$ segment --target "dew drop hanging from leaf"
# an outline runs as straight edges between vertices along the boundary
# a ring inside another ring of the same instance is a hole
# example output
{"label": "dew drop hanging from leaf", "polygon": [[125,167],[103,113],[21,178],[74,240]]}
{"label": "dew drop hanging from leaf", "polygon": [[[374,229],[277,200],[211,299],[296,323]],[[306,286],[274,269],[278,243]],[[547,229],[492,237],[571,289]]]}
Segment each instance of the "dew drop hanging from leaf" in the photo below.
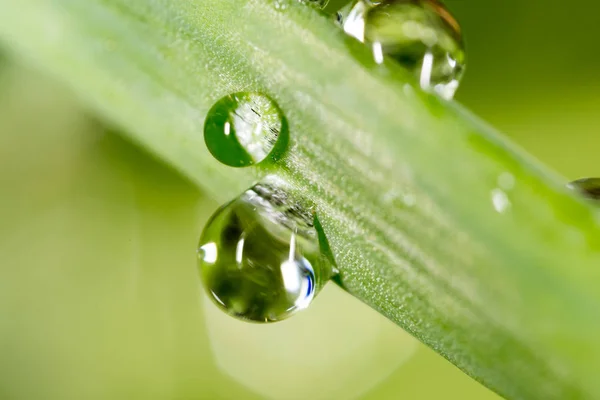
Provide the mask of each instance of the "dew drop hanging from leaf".
{"label": "dew drop hanging from leaf", "polygon": [[274,159],[283,152],[287,144],[288,138],[288,129],[287,122],[282,112],[276,103],[266,95],[255,92],[239,92],[227,96],[217,101],[207,114],[204,126],[204,139],[210,153],[218,160],[224,164],[234,167],[244,167],[254,165],[263,161],[270,157]]}
{"label": "dew drop hanging from leaf", "polygon": [[270,181],[256,185],[231,202],[221,208],[211,217],[201,236],[198,253],[199,266],[204,285],[212,300],[223,310],[234,317],[255,322],[272,322],[282,320],[307,307],[332,275],[333,265],[323,251],[327,246],[315,228],[313,214],[288,197],[286,192]]}
{"label": "dew drop hanging from leaf", "polygon": [[443,4],[436,0],[392,0],[380,1],[356,0],[351,4],[338,12],[337,19],[346,33],[369,45],[372,50],[376,63],[383,63],[385,58],[392,58],[415,74],[422,88],[433,91],[448,100],[453,97],[460,83],[466,63],[466,56],[460,26]]}

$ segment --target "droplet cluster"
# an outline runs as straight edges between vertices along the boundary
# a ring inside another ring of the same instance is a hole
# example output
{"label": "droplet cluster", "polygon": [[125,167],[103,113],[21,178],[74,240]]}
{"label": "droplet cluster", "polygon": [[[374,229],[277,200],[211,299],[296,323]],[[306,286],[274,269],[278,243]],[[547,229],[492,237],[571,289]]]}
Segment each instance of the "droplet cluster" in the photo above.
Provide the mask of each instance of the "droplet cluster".
{"label": "droplet cluster", "polygon": [[[301,202],[291,197],[283,184],[275,178],[266,178],[216,211],[203,229],[197,251],[199,270],[205,288],[213,302],[225,312],[237,318],[254,322],[273,322],[285,319],[308,306],[325,284],[337,271],[329,253],[326,238],[315,229],[316,216]],[[415,74],[423,89],[432,91],[446,98],[451,98],[458,86],[465,64],[465,56],[460,29],[456,21],[437,0],[390,0],[382,1],[356,0],[337,14],[338,21],[346,33],[370,46],[376,63],[382,64],[386,58],[392,59]],[[262,92],[236,92],[228,95],[217,101],[207,114],[204,126],[204,138],[206,146],[215,159],[230,167],[247,167],[276,160],[283,155],[288,143],[288,127],[286,118],[276,102]],[[328,0],[298,0],[302,3],[321,9],[326,6]],[[274,0],[275,10],[287,10],[288,0]]]}

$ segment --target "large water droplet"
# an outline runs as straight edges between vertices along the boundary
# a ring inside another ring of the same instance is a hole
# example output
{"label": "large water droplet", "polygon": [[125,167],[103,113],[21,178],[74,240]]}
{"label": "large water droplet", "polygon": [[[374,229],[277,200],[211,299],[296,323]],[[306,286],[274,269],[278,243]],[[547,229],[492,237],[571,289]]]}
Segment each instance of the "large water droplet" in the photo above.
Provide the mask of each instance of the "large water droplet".
{"label": "large water droplet", "polygon": [[337,17],[345,32],[370,46],[376,63],[381,63],[388,56],[415,73],[423,89],[432,90],[448,100],[454,96],[465,68],[465,51],[459,24],[444,6],[438,0],[391,0],[381,1],[355,0],[350,7],[340,10]]}
{"label": "large water droplet", "polygon": [[259,163],[269,157],[275,158],[284,151],[288,140],[287,122],[282,112],[276,103],[264,94],[253,92],[239,92],[227,96],[217,101],[208,113],[204,127],[204,137],[206,145],[213,156],[222,163],[234,167],[244,167]]}
{"label": "large water droplet", "polygon": [[586,197],[597,200],[600,200],[600,178],[584,178],[572,182],[567,185],[568,188],[578,191]]}
{"label": "large water droplet", "polygon": [[307,307],[317,293],[331,277],[332,265],[322,250],[326,246],[314,226],[314,215],[303,208],[274,183],[259,183],[233,201],[219,209],[210,219],[201,236],[199,247],[199,265],[204,284],[209,294],[218,306],[231,315],[241,319],[259,322],[270,322],[282,320]]}

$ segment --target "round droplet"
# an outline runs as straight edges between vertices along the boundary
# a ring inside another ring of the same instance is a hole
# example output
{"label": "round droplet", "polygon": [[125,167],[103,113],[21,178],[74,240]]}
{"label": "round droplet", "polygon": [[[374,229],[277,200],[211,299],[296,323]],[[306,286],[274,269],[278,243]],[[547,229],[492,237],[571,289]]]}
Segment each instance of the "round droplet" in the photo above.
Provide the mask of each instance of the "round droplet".
{"label": "round droplet", "polygon": [[376,62],[381,63],[388,57],[393,59],[406,68],[414,72],[424,90],[432,90],[448,100],[454,96],[464,71],[466,55],[459,24],[444,6],[438,0],[390,0],[380,1],[356,0],[349,9],[342,9],[338,15],[345,32],[370,46]]}
{"label": "round droplet", "polygon": [[323,243],[314,226],[312,213],[305,210],[289,198],[285,191],[270,183],[261,183],[248,190],[236,199],[218,210],[210,219],[201,236],[198,253],[200,270],[204,285],[215,303],[227,313],[237,318],[258,322],[270,322],[282,320],[307,307],[317,293],[330,278],[332,273],[332,266],[322,251]]}
{"label": "round droplet", "polygon": [[586,197],[596,200],[600,200],[600,178],[584,178],[572,182],[567,185],[568,188],[578,191]]}
{"label": "round droplet", "polygon": [[254,92],[239,92],[227,96],[217,101],[208,113],[204,127],[204,137],[206,145],[213,156],[222,163],[234,167],[244,167],[256,164],[270,157],[274,159],[283,152],[287,143],[287,122],[281,110],[273,100],[263,94]]}

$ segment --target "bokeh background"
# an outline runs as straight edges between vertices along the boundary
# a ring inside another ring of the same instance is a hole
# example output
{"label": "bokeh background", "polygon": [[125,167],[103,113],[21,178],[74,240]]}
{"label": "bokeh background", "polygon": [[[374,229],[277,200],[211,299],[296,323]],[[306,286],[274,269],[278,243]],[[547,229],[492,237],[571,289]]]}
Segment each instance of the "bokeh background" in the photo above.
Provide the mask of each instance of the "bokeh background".
{"label": "bokeh background", "polygon": [[[496,396],[398,328],[331,284],[306,312],[287,321],[269,326],[248,325],[221,314],[203,297],[195,267],[195,244],[204,223],[218,205],[185,179],[119,135],[108,121],[100,120],[68,89],[68,82],[57,82],[5,49],[0,51],[0,360],[0,399],[496,399]],[[598,21],[600,2],[581,0],[574,4],[556,0],[506,0],[499,2],[448,0],[447,4],[461,22],[468,47],[468,69],[457,99],[568,179],[600,175],[598,158],[600,111],[600,25]]]}

